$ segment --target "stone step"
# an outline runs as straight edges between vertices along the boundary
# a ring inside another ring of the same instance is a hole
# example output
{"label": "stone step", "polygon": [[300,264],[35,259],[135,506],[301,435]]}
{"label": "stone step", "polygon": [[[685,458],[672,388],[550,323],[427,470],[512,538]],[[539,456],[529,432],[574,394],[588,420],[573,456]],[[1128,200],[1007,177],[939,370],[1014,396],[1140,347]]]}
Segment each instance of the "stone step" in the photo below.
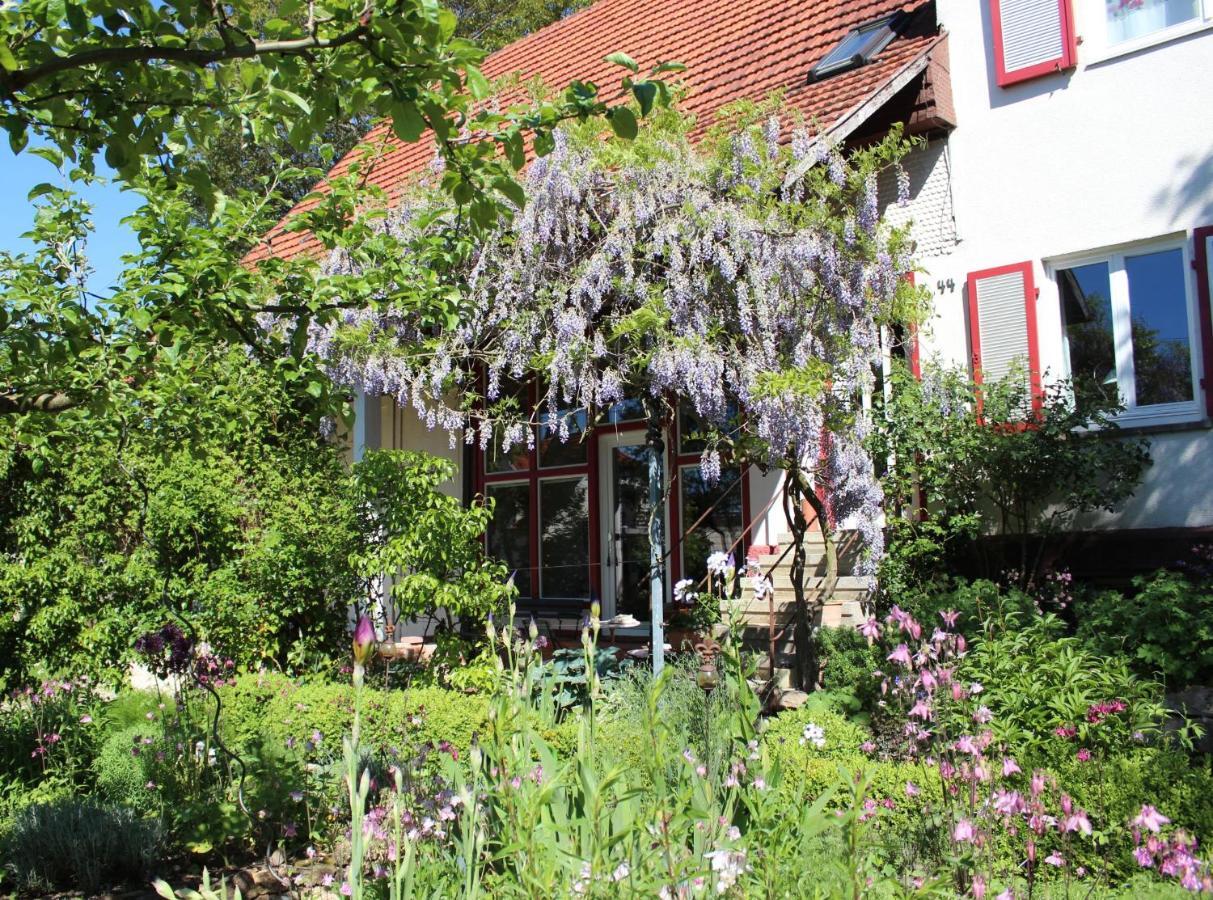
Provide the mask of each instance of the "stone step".
{"label": "stone step", "polygon": [[[835,584],[837,590],[868,590],[869,581],[866,576],[855,576],[845,572],[839,574]],[[767,574],[777,591],[785,590],[789,591],[793,590],[792,574],[790,569],[780,567]],[[819,589],[825,582],[824,572],[808,569],[804,574],[804,587],[806,591]]]}

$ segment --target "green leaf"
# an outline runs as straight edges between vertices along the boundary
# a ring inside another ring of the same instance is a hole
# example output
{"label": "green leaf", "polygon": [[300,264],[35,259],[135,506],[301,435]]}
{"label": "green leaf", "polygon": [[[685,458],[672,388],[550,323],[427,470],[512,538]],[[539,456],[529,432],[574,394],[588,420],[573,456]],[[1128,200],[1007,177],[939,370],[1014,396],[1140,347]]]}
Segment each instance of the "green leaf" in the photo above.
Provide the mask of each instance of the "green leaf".
{"label": "green leaf", "polygon": [[39,197],[52,192],[56,190],[55,186],[46,182],[42,182],[31,188],[27,194],[27,201],[31,201]]}
{"label": "green leaf", "polygon": [[652,71],[653,75],[661,74],[669,72],[681,72],[686,71],[687,65],[674,61],[663,62],[656,66]]}
{"label": "green leaf", "polygon": [[127,164],[129,160],[128,148],[126,142],[115,138],[110,141],[106,147],[104,156],[106,164],[116,171],[122,170]]}
{"label": "green leaf", "polygon": [[642,116],[647,116],[652,110],[657,93],[657,87],[653,82],[645,81],[641,81],[633,84],[632,91],[639,104]]}
{"label": "green leaf", "polygon": [[18,64],[9,47],[7,41],[0,41],[0,67],[8,71],[13,71],[18,68]]}
{"label": "green leaf", "polygon": [[10,148],[14,155],[18,154],[28,145],[28,133],[25,125],[19,122],[15,119],[10,119],[8,127]]}
{"label": "green leaf", "polygon": [[545,156],[552,152],[555,145],[554,138],[550,132],[539,132],[534,135],[533,145],[536,156],[541,157]]}
{"label": "green leaf", "polygon": [[520,184],[512,178],[499,177],[494,179],[492,183],[494,188],[513,202],[515,206],[521,209],[525,206],[526,199],[524,190]]}
{"label": "green leaf", "polygon": [[615,107],[608,111],[607,115],[612,128],[617,136],[626,140],[633,140],[638,135],[638,125],[635,115],[626,107]]}
{"label": "green leaf", "polygon": [[488,81],[478,68],[469,65],[466,70],[466,84],[469,92],[474,99],[479,100],[487,97],[491,89]]}
{"label": "green leaf", "polygon": [[312,109],[309,103],[301,96],[291,91],[280,88],[274,88],[275,94],[284,98],[295,105],[306,115],[311,115]]}
{"label": "green leaf", "polygon": [[628,54],[621,52],[614,52],[605,57],[605,61],[625,67],[634,73],[639,72],[639,65]]}
{"label": "green leaf", "polygon": [[400,139],[407,142],[417,142],[426,129],[426,123],[416,105],[409,101],[392,102],[390,112],[392,119],[393,130]]}

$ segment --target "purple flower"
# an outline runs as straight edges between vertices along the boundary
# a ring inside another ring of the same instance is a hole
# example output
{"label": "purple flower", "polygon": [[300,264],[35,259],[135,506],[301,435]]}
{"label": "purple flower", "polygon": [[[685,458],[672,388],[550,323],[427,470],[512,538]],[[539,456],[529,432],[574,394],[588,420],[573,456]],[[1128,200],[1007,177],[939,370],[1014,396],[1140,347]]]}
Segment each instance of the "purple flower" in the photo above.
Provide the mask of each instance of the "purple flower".
{"label": "purple flower", "polygon": [[353,654],[355,665],[364,666],[369,659],[375,642],[375,630],[370,618],[364,614],[359,619],[353,635]]}

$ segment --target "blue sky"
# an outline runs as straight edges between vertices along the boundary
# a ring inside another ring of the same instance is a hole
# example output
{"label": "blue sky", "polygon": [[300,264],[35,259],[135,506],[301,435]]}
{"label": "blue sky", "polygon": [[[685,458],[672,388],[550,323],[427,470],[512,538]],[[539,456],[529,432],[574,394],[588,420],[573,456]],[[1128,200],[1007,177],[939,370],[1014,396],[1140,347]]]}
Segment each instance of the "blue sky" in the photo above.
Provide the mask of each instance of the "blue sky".
{"label": "blue sky", "polygon": [[[93,217],[96,230],[89,242],[87,253],[94,271],[89,283],[90,290],[101,295],[107,295],[121,268],[120,256],[137,249],[134,233],[120,221],[138,207],[140,198],[135,194],[120,191],[114,184],[96,184],[77,191],[93,205]],[[62,179],[55,167],[45,160],[26,151],[14,157],[6,141],[0,141],[0,234],[0,248],[13,252],[32,250],[32,243],[20,236],[33,227],[33,206],[26,198],[29,189],[41,182],[63,183]],[[109,170],[99,160],[98,169],[108,174]]]}

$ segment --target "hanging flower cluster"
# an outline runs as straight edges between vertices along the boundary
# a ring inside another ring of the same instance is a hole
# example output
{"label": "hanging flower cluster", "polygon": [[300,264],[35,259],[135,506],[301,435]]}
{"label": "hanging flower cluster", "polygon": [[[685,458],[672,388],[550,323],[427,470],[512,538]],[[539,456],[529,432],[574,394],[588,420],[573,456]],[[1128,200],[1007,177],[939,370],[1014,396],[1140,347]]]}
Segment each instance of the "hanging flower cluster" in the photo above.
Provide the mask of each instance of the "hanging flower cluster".
{"label": "hanging flower cluster", "polygon": [[[797,462],[825,486],[835,518],[858,526],[869,548],[869,572],[881,550],[880,491],[863,445],[868,425],[861,401],[880,356],[880,326],[893,320],[903,273],[910,269],[904,235],[881,226],[875,172],[895,163],[902,147],[896,138],[848,157],[773,116],[749,110],[747,119],[692,146],[683,120],[668,121],[625,147],[582,129],[557,132],[554,151],[530,165],[526,178],[527,206],[471,252],[457,278],[463,305],[456,323],[423,326],[399,308],[351,311],[337,324],[312,327],[311,346],[338,382],[412,406],[428,428],[448,430],[452,442],[509,447],[534,441],[536,425],[566,441],[625,397],[641,397],[653,408],[679,402],[692,409],[708,433],[701,467],[710,481],[720,470],[722,449],[771,467]],[[383,224],[409,253],[432,221],[422,195],[401,204]],[[517,385],[530,379],[541,386],[535,408],[517,402]],[[329,271],[351,272],[350,256],[335,253]]]}

